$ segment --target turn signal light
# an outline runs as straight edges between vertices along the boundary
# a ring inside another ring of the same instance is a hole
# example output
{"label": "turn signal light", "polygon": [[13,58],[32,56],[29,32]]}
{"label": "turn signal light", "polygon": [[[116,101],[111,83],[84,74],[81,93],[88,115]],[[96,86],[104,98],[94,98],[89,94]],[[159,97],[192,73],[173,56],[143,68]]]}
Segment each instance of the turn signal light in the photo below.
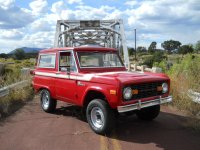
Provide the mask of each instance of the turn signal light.
{"label": "turn signal light", "polygon": [[116,90],[110,90],[110,94],[112,95],[116,95]]}
{"label": "turn signal light", "polygon": [[162,86],[158,86],[157,89],[157,91],[162,91],[163,87],[162,89]]}
{"label": "turn signal light", "polygon": [[134,95],[138,94],[138,90],[136,89],[134,90],[132,90],[132,94]]}

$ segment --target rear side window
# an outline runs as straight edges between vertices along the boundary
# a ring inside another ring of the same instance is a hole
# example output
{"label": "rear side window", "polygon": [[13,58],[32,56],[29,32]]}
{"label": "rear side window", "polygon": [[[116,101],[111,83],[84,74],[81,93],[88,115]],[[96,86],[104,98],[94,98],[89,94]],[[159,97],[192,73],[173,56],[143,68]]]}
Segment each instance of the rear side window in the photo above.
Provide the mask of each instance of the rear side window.
{"label": "rear side window", "polygon": [[44,55],[40,55],[39,63],[38,67],[41,68],[55,68],[55,64],[56,56],[55,54],[46,54]]}

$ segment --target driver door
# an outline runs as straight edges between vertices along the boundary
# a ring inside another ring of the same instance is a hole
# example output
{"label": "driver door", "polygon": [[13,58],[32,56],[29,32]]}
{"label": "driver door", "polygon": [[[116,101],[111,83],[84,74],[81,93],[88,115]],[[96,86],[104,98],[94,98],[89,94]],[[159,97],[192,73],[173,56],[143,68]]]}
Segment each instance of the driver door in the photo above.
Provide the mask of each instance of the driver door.
{"label": "driver door", "polygon": [[77,95],[76,91],[77,89],[76,81],[77,73],[77,68],[75,62],[74,56],[72,52],[73,51],[61,51],[63,52],[59,52],[59,56],[58,71],[56,74],[56,80],[55,84],[56,90],[56,97],[60,100],[71,103],[76,103]]}

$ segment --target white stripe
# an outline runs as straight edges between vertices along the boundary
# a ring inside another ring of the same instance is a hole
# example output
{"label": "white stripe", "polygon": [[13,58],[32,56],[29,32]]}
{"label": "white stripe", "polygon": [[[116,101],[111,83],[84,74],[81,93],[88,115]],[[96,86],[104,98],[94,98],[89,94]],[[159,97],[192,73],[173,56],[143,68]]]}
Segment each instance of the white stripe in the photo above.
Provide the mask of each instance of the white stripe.
{"label": "white stripe", "polygon": [[131,74],[136,73],[140,74],[142,72],[135,72],[123,71],[120,71],[116,72],[112,72],[98,73],[94,75],[111,75],[120,73],[125,74]]}
{"label": "white stripe", "polygon": [[52,77],[59,78],[72,79],[76,80],[77,78],[77,80],[90,81],[94,75],[95,74],[86,74],[82,76],[69,75],[65,74],[67,75],[62,74],[50,73],[40,72],[36,71],[35,74],[38,75]]}
{"label": "white stripe", "polygon": [[[96,76],[107,75],[111,75],[119,73],[128,74],[133,74],[133,72],[124,71],[118,72],[107,72],[103,73],[89,74],[84,74],[80,76],[70,75],[59,74],[53,73],[48,73],[36,71],[35,74],[38,75],[52,77],[59,78],[72,79],[76,80],[89,81],[94,77]],[[137,73],[139,74],[138,71]]]}

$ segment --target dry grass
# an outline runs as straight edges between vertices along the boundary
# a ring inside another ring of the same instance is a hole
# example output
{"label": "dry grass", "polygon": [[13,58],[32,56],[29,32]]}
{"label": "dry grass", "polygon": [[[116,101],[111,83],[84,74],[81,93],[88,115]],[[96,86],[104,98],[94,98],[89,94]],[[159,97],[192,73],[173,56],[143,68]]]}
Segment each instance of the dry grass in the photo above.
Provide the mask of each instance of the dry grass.
{"label": "dry grass", "polygon": [[171,81],[171,92],[174,98],[174,100],[173,104],[180,109],[186,110],[194,116],[200,113],[200,105],[192,101],[193,100],[189,97],[188,96],[188,90],[191,89],[195,91],[200,92],[200,75],[199,77],[200,69],[200,58],[198,57],[193,58],[193,56],[188,55],[179,63],[181,64],[175,64],[168,73],[170,77]]}
{"label": "dry grass", "polygon": [[32,87],[28,86],[30,87],[27,87],[19,89],[12,90],[9,95],[1,98],[0,103],[0,119],[3,118],[7,117],[8,116],[16,111],[20,108],[28,101],[33,99],[33,91]]}
{"label": "dry grass", "polygon": [[[24,87],[26,88],[15,89],[11,90],[8,96],[2,97],[0,99],[0,118],[3,118],[11,114],[17,110],[24,105],[27,101],[32,99],[33,97],[33,91],[32,87]],[[12,64],[6,65],[4,73],[1,77],[0,75],[0,88],[4,87],[11,84],[24,80],[30,80],[30,76],[23,76],[22,77],[20,68],[21,69],[24,67],[28,67],[33,66],[33,63],[28,60],[18,61],[11,59],[1,59],[0,62],[14,62],[14,64]]]}

